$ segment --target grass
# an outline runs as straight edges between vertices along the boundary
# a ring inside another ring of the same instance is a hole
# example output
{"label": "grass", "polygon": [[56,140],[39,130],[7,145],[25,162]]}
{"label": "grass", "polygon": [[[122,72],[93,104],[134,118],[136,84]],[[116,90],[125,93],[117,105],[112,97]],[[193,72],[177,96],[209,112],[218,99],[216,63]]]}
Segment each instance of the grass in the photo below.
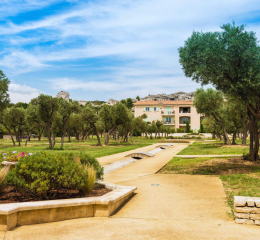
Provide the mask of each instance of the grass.
{"label": "grass", "polygon": [[235,145],[228,146],[219,141],[213,143],[211,142],[195,142],[177,154],[178,155],[230,155],[235,154],[233,155],[238,155],[249,152],[249,146]]}
{"label": "grass", "polygon": [[[33,139],[29,141],[27,147],[24,146],[24,142],[21,143],[21,147],[17,146],[13,146],[11,140],[6,140],[0,139],[0,153],[11,152],[13,151],[31,153],[42,151],[48,151],[52,153],[67,152],[79,152],[84,151],[89,153],[95,157],[100,157],[114,154],[135,149],[137,148],[144,147],[150,145],[159,141],[159,139],[147,139],[143,137],[133,137],[133,142],[121,143],[116,143],[112,138],[108,146],[96,146],[97,140],[95,136],[93,139],[91,138],[84,141],[76,141],[75,138],[71,138],[71,142],[68,142],[66,138],[62,150],[60,147],[60,138],[57,138],[55,148],[51,149],[48,148],[48,141],[45,137],[40,141]],[[101,140],[103,143],[103,138]]]}
{"label": "grass", "polygon": [[244,161],[241,157],[232,157],[234,158],[226,157],[216,158],[208,157],[191,159],[185,158],[175,157],[159,172],[166,174],[181,174],[204,175],[218,175],[222,181],[227,198],[227,202],[233,213],[234,196],[243,196],[260,197],[260,163],[256,163],[248,161]]}

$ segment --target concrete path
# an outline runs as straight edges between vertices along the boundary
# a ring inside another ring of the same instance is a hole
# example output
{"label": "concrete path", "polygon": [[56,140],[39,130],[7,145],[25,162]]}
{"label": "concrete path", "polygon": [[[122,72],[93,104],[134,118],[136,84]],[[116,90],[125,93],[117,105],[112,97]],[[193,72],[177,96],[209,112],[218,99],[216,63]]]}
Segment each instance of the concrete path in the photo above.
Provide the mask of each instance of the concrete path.
{"label": "concrete path", "polygon": [[102,157],[96,159],[100,162],[101,166],[103,166],[123,159],[126,158],[125,156],[135,152],[141,151],[146,152],[152,150],[158,145],[162,145],[162,143],[156,143],[158,144],[153,144],[148,146],[128,151],[115,154]]}
{"label": "concrete path", "polygon": [[[260,239],[260,228],[256,226],[241,225],[235,224],[233,220],[228,218],[227,211],[229,211],[225,202],[225,195],[221,181],[218,177],[212,176],[205,176],[154,174],[160,169],[180,151],[188,145],[182,144],[176,144],[174,148],[170,148],[158,153],[152,158],[146,158],[129,165],[106,175],[105,180],[124,185],[137,186],[138,189],[135,196],[110,218],[89,218],[79,219],[43,224],[26,226],[22,226],[6,233],[0,232],[2,239],[8,240],[15,239],[27,240],[34,239],[100,239],[110,240],[143,239],[223,239]],[[151,184],[160,184],[155,187]]]}
{"label": "concrete path", "polygon": [[182,158],[187,157],[197,157],[195,158],[202,157],[231,157],[242,156],[242,154],[238,155],[239,154],[235,154],[231,155],[178,155],[175,157],[184,157]]}

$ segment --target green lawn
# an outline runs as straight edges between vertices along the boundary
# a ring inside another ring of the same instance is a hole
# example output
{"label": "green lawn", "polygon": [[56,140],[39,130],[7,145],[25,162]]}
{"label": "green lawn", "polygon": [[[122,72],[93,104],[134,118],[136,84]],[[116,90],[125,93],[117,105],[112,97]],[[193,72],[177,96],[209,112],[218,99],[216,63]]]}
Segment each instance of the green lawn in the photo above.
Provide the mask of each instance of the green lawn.
{"label": "green lawn", "polygon": [[[53,153],[66,152],[78,152],[83,151],[87,152],[91,154],[95,157],[100,157],[113,154],[135,149],[138,148],[150,145],[157,142],[157,139],[147,139],[143,137],[133,137],[133,142],[129,142],[125,143],[116,143],[112,138],[110,141],[108,146],[95,146],[97,142],[96,136],[94,139],[90,138],[85,141],[76,141],[75,138],[71,138],[71,142],[68,142],[66,138],[62,151],[60,148],[60,138],[56,138],[56,143],[55,148],[50,150],[48,147],[48,141],[45,137],[40,141],[33,139],[29,141],[27,147],[24,146],[24,142],[21,143],[21,147],[17,146],[13,146],[12,141],[10,140],[0,140],[0,153],[10,152],[14,151],[21,152],[32,153],[40,151],[48,151]],[[103,143],[103,138],[101,140]],[[18,145],[18,142],[15,143]]]}
{"label": "green lawn", "polygon": [[245,196],[260,197],[260,163],[256,163],[248,161],[245,161],[238,157],[230,158],[231,157],[211,158],[207,157],[203,158],[188,159],[186,158],[174,157],[159,173],[166,174],[181,174],[204,175],[215,175],[220,176],[226,193],[228,205],[230,206],[232,213],[233,211],[233,204],[234,196]]}
{"label": "green lawn", "polygon": [[244,147],[240,145],[230,145],[232,146],[225,145],[221,142],[219,141],[215,143],[209,142],[194,142],[194,143],[190,145],[179,153],[176,155],[229,155],[234,154],[236,155],[245,153],[245,154],[249,152],[249,146]]}

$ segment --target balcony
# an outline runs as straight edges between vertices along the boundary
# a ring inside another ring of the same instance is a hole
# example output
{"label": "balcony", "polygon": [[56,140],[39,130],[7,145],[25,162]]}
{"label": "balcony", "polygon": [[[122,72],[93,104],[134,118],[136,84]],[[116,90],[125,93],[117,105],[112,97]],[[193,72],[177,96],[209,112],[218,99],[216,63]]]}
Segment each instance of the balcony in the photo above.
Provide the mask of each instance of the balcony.
{"label": "balcony", "polygon": [[175,111],[161,111],[161,115],[164,116],[174,116],[175,115]]}
{"label": "balcony", "polygon": [[175,125],[175,121],[173,122],[166,121],[162,123],[164,123],[164,125]]}

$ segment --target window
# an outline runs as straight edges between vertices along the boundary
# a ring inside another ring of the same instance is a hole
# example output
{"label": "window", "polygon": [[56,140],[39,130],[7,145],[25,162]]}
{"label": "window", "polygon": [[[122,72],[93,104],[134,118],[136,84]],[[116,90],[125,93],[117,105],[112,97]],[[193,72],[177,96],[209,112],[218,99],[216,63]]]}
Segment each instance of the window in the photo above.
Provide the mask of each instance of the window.
{"label": "window", "polygon": [[190,107],[181,107],[179,110],[180,113],[190,113]]}
{"label": "window", "polygon": [[190,119],[187,117],[183,117],[183,124],[187,124],[185,123]]}
{"label": "window", "polygon": [[149,112],[150,111],[150,107],[146,107],[146,111]]}
{"label": "window", "polygon": [[166,117],[166,122],[171,123],[171,117]]}
{"label": "window", "polygon": [[153,120],[156,121],[157,119],[156,115],[155,117],[154,115]]}
{"label": "window", "polygon": [[155,106],[154,109],[155,113],[157,110],[157,108]]}

